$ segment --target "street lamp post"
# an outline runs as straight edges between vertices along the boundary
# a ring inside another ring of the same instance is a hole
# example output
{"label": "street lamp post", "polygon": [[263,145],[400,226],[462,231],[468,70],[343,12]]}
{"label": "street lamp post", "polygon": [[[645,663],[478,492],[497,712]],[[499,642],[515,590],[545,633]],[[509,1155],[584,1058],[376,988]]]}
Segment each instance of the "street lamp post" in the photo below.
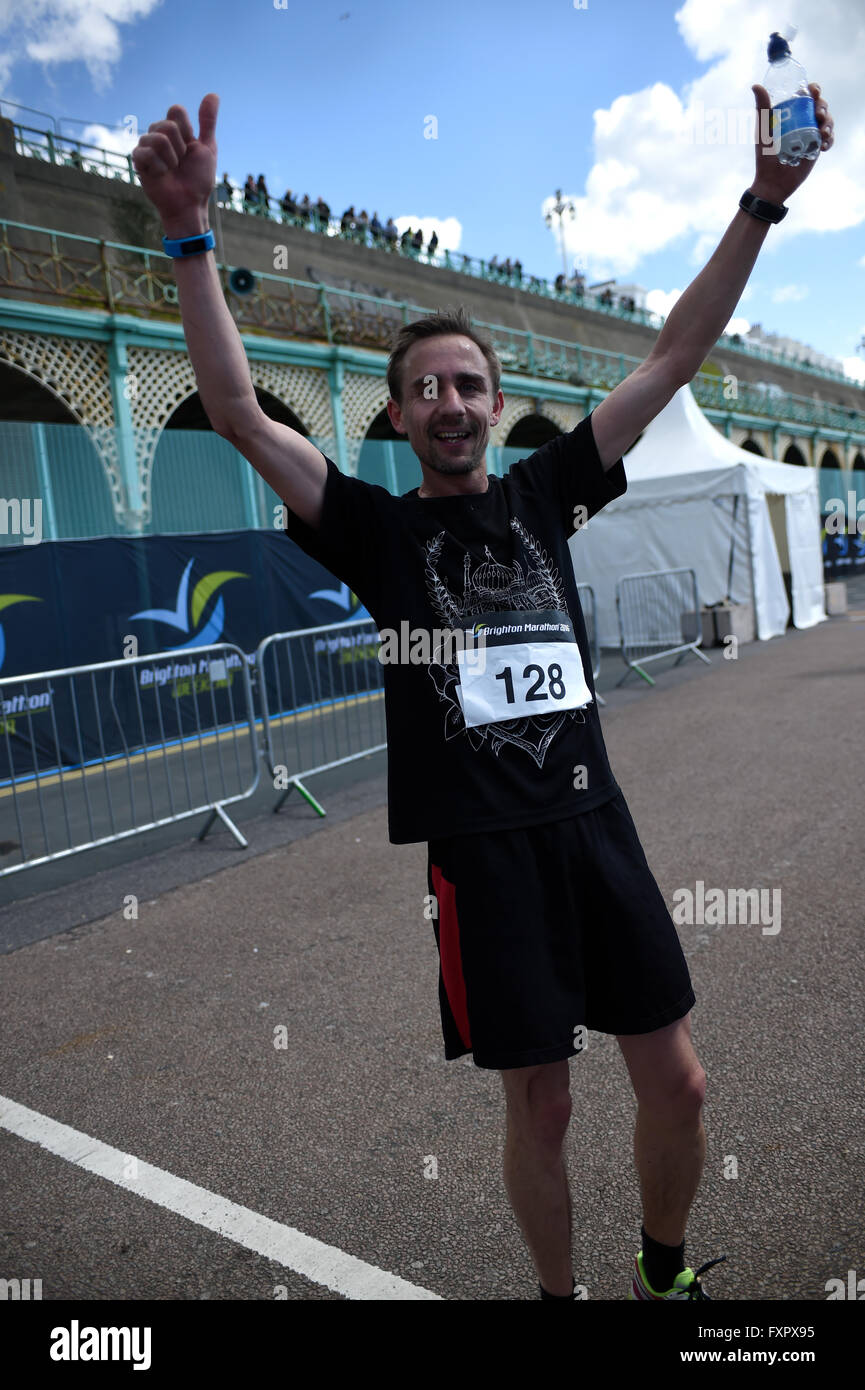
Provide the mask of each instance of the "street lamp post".
{"label": "street lamp post", "polygon": [[555,195],[556,200],[549,212],[545,216],[546,225],[551,229],[554,225],[553,220],[554,216],[558,217],[558,229],[562,256],[564,278],[567,282],[568,276],[565,249],[564,224],[564,217],[567,212],[572,221],[576,215],[576,208],[571,200],[563,201],[562,192],[558,188]]}

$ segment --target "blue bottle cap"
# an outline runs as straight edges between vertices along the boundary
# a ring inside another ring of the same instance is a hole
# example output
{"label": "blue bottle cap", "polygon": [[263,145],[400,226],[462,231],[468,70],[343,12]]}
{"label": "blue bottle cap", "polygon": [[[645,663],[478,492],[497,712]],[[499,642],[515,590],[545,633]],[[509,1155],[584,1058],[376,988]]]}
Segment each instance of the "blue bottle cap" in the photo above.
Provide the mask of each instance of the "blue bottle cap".
{"label": "blue bottle cap", "polygon": [[773,32],[770,37],[767,53],[768,59],[770,63],[778,61],[783,58],[792,56],[788,41],[777,32]]}

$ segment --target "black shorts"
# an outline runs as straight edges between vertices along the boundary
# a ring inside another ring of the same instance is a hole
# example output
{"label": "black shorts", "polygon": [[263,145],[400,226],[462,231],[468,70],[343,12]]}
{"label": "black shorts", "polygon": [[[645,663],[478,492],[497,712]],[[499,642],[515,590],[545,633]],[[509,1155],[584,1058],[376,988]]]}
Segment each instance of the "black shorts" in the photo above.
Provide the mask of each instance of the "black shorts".
{"label": "black shorts", "polygon": [[439,996],[446,1060],[471,1053],[478,1068],[507,1069],[558,1061],[577,1054],[586,1043],[575,1031],[580,1027],[611,1034],[648,1033],[686,1016],[696,1000],[675,925],[648,865],[622,792],[609,801],[572,818],[532,827],[442,838],[428,843],[428,884],[435,901],[434,932],[439,955]]}

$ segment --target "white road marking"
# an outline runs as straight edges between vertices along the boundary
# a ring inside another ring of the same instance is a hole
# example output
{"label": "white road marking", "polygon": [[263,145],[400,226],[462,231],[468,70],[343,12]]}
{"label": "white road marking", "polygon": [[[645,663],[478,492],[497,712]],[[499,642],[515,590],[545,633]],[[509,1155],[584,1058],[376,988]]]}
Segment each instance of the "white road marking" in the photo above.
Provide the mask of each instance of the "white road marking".
{"label": "white road marking", "polygon": [[0,1096],[0,1127],[78,1166],[288,1268],[315,1283],[354,1300],[441,1300],[439,1295],[415,1285],[292,1228],[272,1220],[6,1098]]}

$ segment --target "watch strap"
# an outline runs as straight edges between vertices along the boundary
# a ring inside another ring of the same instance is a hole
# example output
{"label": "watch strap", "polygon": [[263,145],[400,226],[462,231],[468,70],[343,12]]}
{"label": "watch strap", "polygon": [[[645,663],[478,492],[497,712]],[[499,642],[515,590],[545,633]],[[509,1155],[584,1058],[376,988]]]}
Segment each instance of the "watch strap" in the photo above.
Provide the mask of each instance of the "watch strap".
{"label": "watch strap", "polygon": [[746,190],[740,199],[739,206],[742,210],[762,221],[775,224],[780,222],[786,216],[789,209],[781,205],[777,205],[754,195],[750,190]]}
{"label": "watch strap", "polygon": [[162,240],[165,253],[174,258],[180,258],[205,252],[215,248],[215,238],[212,230],[208,229],[203,233],[183,238],[168,238],[163,236]]}

